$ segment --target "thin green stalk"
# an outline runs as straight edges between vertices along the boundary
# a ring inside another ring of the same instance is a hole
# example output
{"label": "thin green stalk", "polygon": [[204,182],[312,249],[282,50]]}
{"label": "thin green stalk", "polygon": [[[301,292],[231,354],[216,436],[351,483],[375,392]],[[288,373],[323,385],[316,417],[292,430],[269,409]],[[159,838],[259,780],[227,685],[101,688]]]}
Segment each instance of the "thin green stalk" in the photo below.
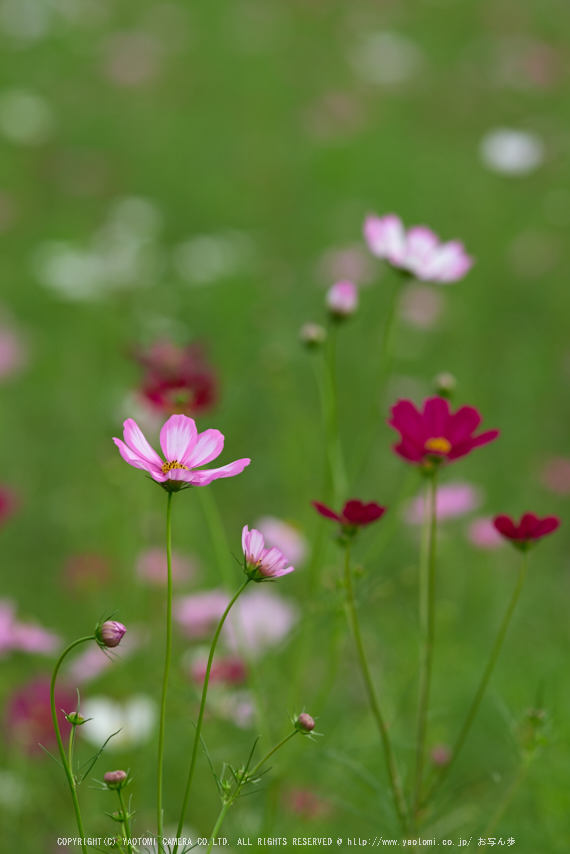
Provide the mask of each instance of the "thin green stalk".
{"label": "thin green stalk", "polygon": [[55,687],[58,672],[63,661],[67,654],[75,647],[84,642],[95,640],[95,636],[91,635],[75,641],[66,648],[59,658],[54,668],[51,681],[50,690],[50,699],[52,718],[58,746],[62,762],[70,789],[75,812],[79,835],[81,839],[82,851],[86,854],[87,850],[84,840],[85,834],[77,795],[76,782],[66,755],[62,740],[58,722],[55,704]]}
{"label": "thin green stalk", "polygon": [[427,521],[426,526],[428,532],[427,549],[422,542],[422,556],[420,568],[420,623],[421,637],[420,682],[416,747],[416,761],[412,817],[414,823],[412,828],[414,832],[420,806],[425,762],[425,746],[432,674],[435,633],[436,560],[437,516],[436,504],[437,494],[437,470],[434,470],[429,478],[426,500]]}
{"label": "thin green stalk", "polygon": [[346,495],[348,483],[340,435],[338,396],[337,363],[337,353],[338,321],[331,321],[327,351],[328,393],[330,403],[329,416],[329,432],[328,443],[330,448],[331,462],[331,471],[333,486],[333,499],[336,506]]}
{"label": "thin green stalk", "polygon": [[[210,837],[208,848],[206,854],[210,854],[213,842],[218,832],[229,809],[238,797],[246,781],[237,786],[229,800],[223,806]],[[269,751],[266,755],[248,774],[248,778],[252,778],[267,760],[281,747],[299,731],[295,729],[291,732]]]}
{"label": "thin green stalk", "polygon": [[127,839],[127,848],[128,854],[133,854],[133,849],[130,841],[131,839],[131,834],[130,823],[128,817],[128,813],[125,807],[123,795],[120,788],[116,790],[118,795],[120,806],[120,808],[124,818],[124,822],[123,823],[125,836]]}
{"label": "thin green stalk", "polygon": [[355,605],[354,594],[350,564],[350,545],[347,541],[345,548],[345,555],[344,578],[346,594],[346,603],[349,620],[357,650],[358,660],[367,691],[372,712],[377,724],[384,751],[387,769],[395,805],[402,831],[405,835],[407,828],[407,806],[399,776],[395,757],[390,740],[387,726],[381,711],[374,684],[369,668],[362,639]]}
{"label": "thin green stalk", "polygon": [[167,691],[170,667],[172,640],[172,562],[171,539],[172,492],[168,492],[167,501],[166,530],[167,550],[167,604],[166,627],[166,646],[159,727],[157,783],[157,832],[160,849],[162,849],[163,831],[163,770],[165,726]]}
{"label": "thin green stalk", "polygon": [[454,745],[449,763],[441,770],[429,793],[428,798],[441,786],[462,748],[467,738],[501,650],[511,619],[524,585],[527,568],[527,552],[524,550],[515,588],[504,616],[489,659],[464,723]]}
{"label": "thin green stalk", "polygon": [[[211,668],[219,636],[225,622],[226,618],[235,602],[251,580],[247,578],[231,600],[224,613],[218,625],[213,639],[207,664],[197,725],[195,735],[192,755],[187,783],[184,796],[180,819],[177,830],[176,837],[180,838],[188,805],[197,757],[205,708],[210,675]],[[176,843],[174,850],[174,854],[177,852],[178,846]]]}
{"label": "thin green stalk", "polygon": [[504,796],[500,802],[492,818],[484,832],[486,837],[491,835],[497,825],[510,804],[523,781],[526,775],[528,768],[528,763],[522,763],[516,775]]}

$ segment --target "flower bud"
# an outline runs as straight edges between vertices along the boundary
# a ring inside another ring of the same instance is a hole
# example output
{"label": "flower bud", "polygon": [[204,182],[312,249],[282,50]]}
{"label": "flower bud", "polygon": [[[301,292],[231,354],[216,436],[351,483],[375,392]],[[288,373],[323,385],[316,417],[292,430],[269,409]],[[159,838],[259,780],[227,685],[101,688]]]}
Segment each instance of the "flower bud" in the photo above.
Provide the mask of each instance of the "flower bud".
{"label": "flower bud", "polygon": [[126,627],[117,621],[106,621],[97,629],[97,641],[106,647],[111,648],[118,646],[126,631]]}
{"label": "flower bud", "polygon": [[349,281],[342,281],[335,284],[328,290],[326,298],[326,305],[333,316],[337,319],[343,319],[353,314],[356,310],[358,306],[358,291],[356,285]]}
{"label": "flower bud", "polygon": [[115,771],[104,773],[104,781],[109,789],[118,789],[123,788],[127,780],[127,773],[122,770],[117,770]]}
{"label": "flower bud", "polygon": [[302,712],[298,717],[295,722],[296,729],[303,734],[307,734],[314,730],[315,722],[313,718],[309,714]]}
{"label": "flower bud", "polygon": [[322,326],[318,324],[309,322],[302,326],[299,332],[299,338],[304,345],[309,348],[318,348],[326,341],[327,335],[326,329]]}
{"label": "flower bud", "polygon": [[82,715],[77,712],[72,712],[74,713],[65,714],[67,721],[73,725],[79,726],[85,723],[86,721]]}
{"label": "flower bud", "polygon": [[451,398],[457,386],[457,380],[450,372],[442,372],[435,377],[433,382],[434,384],[436,393],[440,396],[447,399]]}
{"label": "flower bud", "polygon": [[432,747],[431,756],[432,762],[439,767],[444,767],[448,765],[451,759],[452,755],[451,749],[446,744],[439,744]]}

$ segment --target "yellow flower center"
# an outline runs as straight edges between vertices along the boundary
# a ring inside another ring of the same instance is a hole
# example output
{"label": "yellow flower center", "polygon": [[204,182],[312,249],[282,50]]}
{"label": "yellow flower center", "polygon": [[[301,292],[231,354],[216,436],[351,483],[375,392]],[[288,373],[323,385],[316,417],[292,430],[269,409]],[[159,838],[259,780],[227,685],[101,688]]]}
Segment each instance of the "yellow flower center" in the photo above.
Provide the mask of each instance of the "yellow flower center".
{"label": "yellow flower center", "polygon": [[187,467],[175,460],[166,462],[162,465],[162,472],[166,474],[173,469],[183,469],[189,471],[188,467]]}
{"label": "yellow flower center", "polygon": [[443,437],[437,437],[428,439],[425,443],[425,449],[428,451],[432,451],[438,453],[445,454],[449,453],[452,447],[451,443],[447,439]]}

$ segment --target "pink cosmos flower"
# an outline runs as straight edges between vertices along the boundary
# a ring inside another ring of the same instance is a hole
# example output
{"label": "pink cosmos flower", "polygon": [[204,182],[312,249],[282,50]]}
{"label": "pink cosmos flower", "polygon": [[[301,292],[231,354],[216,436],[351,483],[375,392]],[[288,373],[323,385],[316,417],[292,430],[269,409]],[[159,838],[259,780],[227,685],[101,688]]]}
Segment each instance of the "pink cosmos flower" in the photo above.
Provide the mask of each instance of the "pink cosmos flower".
{"label": "pink cosmos flower", "polygon": [[376,521],[382,517],[388,508],[379,505],[375,502],[364,503],[358,499],[353,499],[346,502],[341,512],[338,513],[327,506],[320,502],[312,502],[313,506],[321,516],[337,521],[347,533],[355,533],[359,527],[368,525]]}
{"label": "pink cosmos flower", "polygon": [[519,549],[526,550],[539,539],[557,530],[560,524],[560,519],[555,516],[548,516],[541,519],[532,513],[525,513],[517,524],[511,517],[504,515],[496,516],[493,521],[496,528],[502,536],[510,540]]}
{"label": "pink cosmos flower", "polygon": [[[471,512],[479,506],[481,499],[480,491],[470,484],[457,482],[438,486],[436,497],[436,513],[439,521],[459,517]],[[406,510],[405,519],[409,524],[422,524],[424,517],[425,499],[424,495],[420,494],[410,501]]]}
{"label": "pink cosmos flower", "polygon": [[372,254],[380,258],[386,259],[392,266],[407,271],[419,279],[447,284],[457,281],[465,276],[473,264],[473,259],[466,254],[463,244],[457,241],[452,241],[442,244],[436,234],[424,226],[415,226],[406,231],[400,218],[394,214],[389,214],[382,217],[371,215],[366,218],[364,226],[364,237]]}
{"label": "pink cosmos flower", "polygon": [[36,653],[49,655],[57,650],[61,643],[59,636],[39,626],[20,622],[16,619],[14,606],[8,600],[0,600],[0,655],[8,651],[15,650],[31,653]]}
{"label": "pink cosmos flower", "polygon": [[283,576],[294,571],[294,566],[287,566],[288,560],[276,546],[266,550],[263,535],[255,529],[250,532],[247,525],[242,529],[242,547],[246,562],[248,574],[252,580],[261,581],[266,578],[275,578]]}
{"label": "pink cosmos flower", "polygon": [[487,444],[499,436],[499,430],[491,430],[476,436],[472,435],[481,421],[481,416],[475,408],[468,406],[461,407],[456,413],[451,414],[447,400],[440,397],[432,397],[425,400],[422,413],[418,410],[411,400],[399,400],[392,408],[392,417],[387,423],[401,434],[401,442],[392,448],[403,459],[416,464],[432,465],[444,461],[452,461],[469,453],[475,448]]}
{"label": "pink cosmos flower", "polygon": [[353,314],[358,307],[358,290],[355,284],[350,281],[340,281],[333,285],[328,291],[326,297],[326,304],[332,315],[338,318],[345,318]]}
{"label": "pink cosmos flower", "polygon": [[249,650],[249,654],[254,658],[258,658],[268,649],[279,644],[290,633],[298,618],[298,611],[294,604],[270,590],[265,585],[243,594],[237,601],[222,631],[222,636],[229,649],[239,654],[242,644]]}
{"label": "pink cosmos flower", "polygon": [[241,473],[250,462],[248,458],[241,459],[220,468],[197,471],[197,467],[209,462],[219,456],[224,447],[224,437],[219,430],[209,429],[198,435],[195,420],[181,414],[171,416],[163,426],[160,433],[160,443],[166,461],[162,460],[149,444],[133,418],[124,422],[124,442],[117,438],[113,439],[125,461],[134,467],[147,471],[155,481],[164,484],[169,491],[175,491],[183,487],[184,483],[195,486],[204,486],[219,478],[230,477]]}
{"label": "pink cosmos flower", "polygon": [[210,590],[177,599],[174,606],[174,615],[187,637],[198,638],[208,635],[218,624],[230,601],[228,594],[221,590]]}
{"label": "pink cosmos flower", "polygon": [[468,529],[468,538],[470,542],[478,548],[485,550],[493,550],[499,548],[503,543],[502,537],[495,527],[492,518],[481,517],[473,520]]}

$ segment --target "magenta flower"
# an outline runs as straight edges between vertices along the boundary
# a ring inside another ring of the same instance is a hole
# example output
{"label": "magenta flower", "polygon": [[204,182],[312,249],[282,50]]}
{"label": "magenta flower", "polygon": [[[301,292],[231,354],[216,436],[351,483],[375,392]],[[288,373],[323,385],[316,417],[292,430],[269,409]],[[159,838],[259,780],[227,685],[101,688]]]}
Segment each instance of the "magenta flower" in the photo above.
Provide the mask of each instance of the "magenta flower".
{"label": "magenta flower", "polygon": [[267,579],[281,577],[294,571],[294,566],[287,566],[288,560],[277,546],[266,550],[263,535],[255,529],[250,532],[247,525],[242,529],[242,547],[245,559],[245,570],[251,580],[259,582]]}
{"label": "magenta flower", "polygon": [[[48,748],[55,742],[55,738],[50,703],[50,679],[41,677],[32,680],[19,687],[8,699],[6,707],[5,729],[8,744],[20,746],[30,754],[45,755],[39,743]],[[55,702],[62,738],[66,741],[69,736],[71,725],[62,709],[77,707],[77,694],[69,688],[56,686],[55,693]]]}
{"label": "magenta flower", "polygon": [[406,232],[400,218],[393,213],[380,218],[374,215],[365,218],[364,237],[372,254],[387,261],[394,267],[407,271],[419,279],[447,284],[457,281],[465,276],[473,264],[473,259],[466,254],[463,244],[457,241],[452,241],[442,244],[436,234],[424,226],[414,226]]}
{"label": "magenta flower", "polygon": [[136,468],[146,470],[156,482],[162,483],[167,491],[176,491],[184,487],[184,483],[195,486],[204,486],[219,478],[229,477],[239,474],[251,461],[246,458],[238,460],[220,468],[197,471],[197,467],[210,462],[221,454],[224,444],[224,437],[219,430],[209,429],[198,435],[194,420],[184,415],[171,415],[160,431],[160,443],[166,461],[160,458],[147,441],[133,418],[124,422],[124,442],[117,438],[113,439],[125,461]]}
{"label": "magenta flower", "polygon": [[355,284],[350,281],[341,281],[336,283],[328,290],[326,298],[326,305],[333,316],[339,319],[345,318],[353,314],[358,307],[358,290]]}
{"label": "magenta flower", "polygon": [[341,513],[337,513],[333,510],[320,502],[312,502],[313,506],[321,516],[337,521],[342,527],[344,532],[351,535],[357,532],[358,528],[373,523],[383,516],[387,508],[379,505],[375,502],[371,502],[367,504],[355,499],[346,502]]}
{"label": "magenta flower", "polygon": [[401,434],[401,442],[392,448],[400,456],[410,462],[430,467],[443,461],[452,461],[467,454],[475,448],[487,444],[499,436],[499,430],[491,430],[476,436],[472,435],[481,421],[481,416],[475,408],[468,406],[461,407],[455,414],[450,413],[448,401],[440,397],[433,397],[425,400],[422,412],[418,411],[413,402],[408,400],[399,400],[392,409],[392,417],[387,423]]}
{"label": "magenta flower", "polygon": [[558,529],[561,520],[555,516],[548,516],[541,519],[532,513],[525,513],[518,524],[510,517],[506,515],[497,515],[493,521],[495,527],[503,537],[507,538],[519,549],[526,550],[536,541]]}
{"label": "magenta flower", "polygon": [[142,394],[155,409],[165,414],[173,414],[198,415],[208,411],[215,405],[218,395],[218,384],[214,370],[206,360],[202,345],[195,343],[181,348],[168,341],[158,341],[145,351],[139,351],[136,355],[137,360],[147,369],[142,386]]}

